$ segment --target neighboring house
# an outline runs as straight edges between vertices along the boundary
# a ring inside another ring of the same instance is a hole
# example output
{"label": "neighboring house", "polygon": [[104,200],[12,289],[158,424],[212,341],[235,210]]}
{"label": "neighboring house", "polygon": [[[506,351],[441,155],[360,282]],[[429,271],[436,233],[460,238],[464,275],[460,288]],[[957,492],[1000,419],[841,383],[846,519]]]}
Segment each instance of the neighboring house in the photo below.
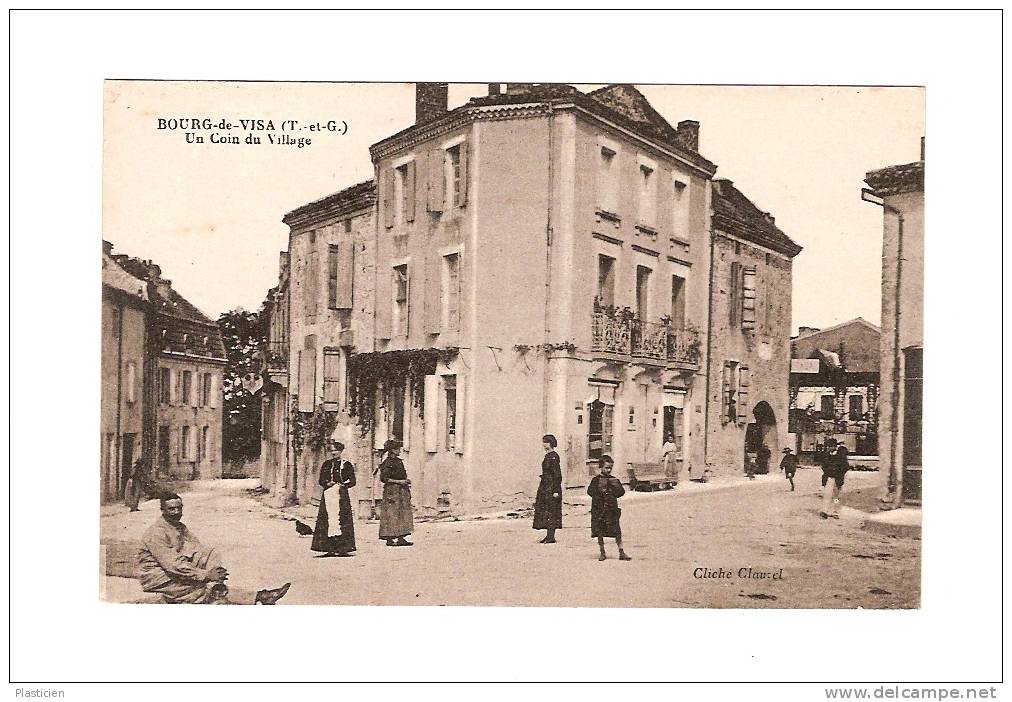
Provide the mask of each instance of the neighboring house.
{"label": "neighboring house", "polygon": [[878,408],[879,424],[879,457],[882,469],[887,472],[893,505],[899,506],[905,502],[920,504],[922,460],[921,449],[923,364],[924,168],[923,141],[921,160],[913,163],[891,166],[867,173],[865,180],[869,187],[864,193],[865,199],[883,206],[881,389]]}
{"label": "neighboring house", "polygon": [[[688,119],[672,127],[633,86],[614,85],[586,94],[565,85],[491,84],[489,94],[449,111],[446,84],[417,84],[416,124],[370,147],[376,183],[363,183],[292,211],[283,219],[291,227],[287,289],[280,286],[265,304],[268,352],[281,340],[274,326],[283,290],[288,290],[288,378],[268,365],[265,376],[287,384],[288,406],[298,417],[271,419],[277,437],[287,430],[290,455],[312,412],[329,411],[359,471],[360,499],[375,495],[376,450],[390,437],[402,440],[415,508],[430,513],[460,513],[529,504],[538,483],[544,432],[557,436],[567,487],[586,486],[603,452],[613,455],[624,479],[630,465],[657,463],[665,433],[675,435],[686,476],[702,477],[705,470],[736,471],[741,467],[746,421],[716,459],[706,455],[707,389],[707,332],[715,290],[709,263],[720,245],[720,260],[756,256],[768,270],[746,274],[741,261],[721,275],[738,275],[737,304],[742,305],[745,280],[768,295],[748,313],[764,315],[761,330],[735,328],[743,350],[721,347],[722,361],[736,358],[757,368],[756,401],[774,402],[781,424],[786,422],[791,259],[800,249],[730,186],[718,191],[727,203],[712,220],[726,231],[711,238],[711,179],[717,167],[698,153],[699,124]],[[302,447],[300,458],[288,455],[285,476],[264,483],[299,503],[312,500],[320,453]],[[342,258],[348,244],[354,244],[354,259]],[[280,408],[280,400],[270,394],[265,401]],[[727,437],[713,433],[715,447]]]}
{"label": "neighboring house", "polygon": [[161,278],[161,267],[151,262],[120,255],[112,258],[131,275],[146,282],[149,307],[147,320],[148,344],[147,358],[151,371],[152,410],[149,429],[153,446],[147,454],[154,463],[153,477],[181,479],[217,478],[222,476],[222,382],[225,354],[217,324],[202,313],[172,288],[171,281]]}
{"label": "neighboring house", "polygon": [[860,317],[822,330],[803,327],[791,343],[792,358],[790,382],[790,432],[797,435],[798,453],[821,451],[829,438],[845,444],[851,452],[860,455],[878,455],[877,412],[880,383],[879,367],[881,334],[879,328]]}
{"label": "neighboring house", "polygon": [[144,429],[152,408],[148,378],[150,369],[146,346],[148,342],[147,325],[149,306],[147,283],[123,269],[112,254],[112,244],[103,241],[102,270],[101,401],[101,500],[110,501],[122,498],[124,486],[135,461],[143,456],[150,456],[152,438]]}
{"label": "neighboring house", "polygon": [[706,468],[719,474],[741,474],[747,457],[753,461],[758,448],[765,444],[772,454],[771,465],[775,465],[782,447],[786,445],[788,428],[788,387],[790,363],[792,260],[802,249],[777,227],[773,216],[759,209],[727,179],[714,179],[709,280],[710,308],[708,367],[709,402],[702,407],[706,428]]}
{"label": "neighboring house", "polygon": [[287,252],[281,252],[279,258],[279,284],[269,291],[259,313],[258,322],[261,339],[260,360],[263,382],[261,393],[262,407],[261,450],[261,485],[270,490],[280,504],[286,503],[290,492],[294,492],[294,485],[289,489],[289,455],[288,428],[290,401],[288,392],[289,378],[289,261]]}

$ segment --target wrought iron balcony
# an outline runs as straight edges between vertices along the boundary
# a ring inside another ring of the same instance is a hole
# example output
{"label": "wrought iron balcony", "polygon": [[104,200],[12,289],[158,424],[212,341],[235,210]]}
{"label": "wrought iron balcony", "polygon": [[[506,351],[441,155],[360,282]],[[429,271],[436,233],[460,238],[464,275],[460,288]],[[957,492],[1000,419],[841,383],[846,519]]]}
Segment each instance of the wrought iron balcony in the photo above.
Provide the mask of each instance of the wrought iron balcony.
{"label": "wrought iron balcony", "polygon": [[632,356],[661,360],[665,360],[667,356],[667,340],[669,328],[665,325],[637,320],[633,320],[629,322],[631,329],[631,340]]}
{"label": "wrought iron balcony", "polygon": [[605,310],[598,310],[593,313],[592,322],[592,351],[623,355],[629,355],[631,351],[631,331],[629,321]]}
{"label": "wrought iron balcony", "polygon": [[667,343],[666,356],[669,365],[693,368],[699,368],[701,360],[701,342],[698,330],[687,328],[678,329],[666,326]]}

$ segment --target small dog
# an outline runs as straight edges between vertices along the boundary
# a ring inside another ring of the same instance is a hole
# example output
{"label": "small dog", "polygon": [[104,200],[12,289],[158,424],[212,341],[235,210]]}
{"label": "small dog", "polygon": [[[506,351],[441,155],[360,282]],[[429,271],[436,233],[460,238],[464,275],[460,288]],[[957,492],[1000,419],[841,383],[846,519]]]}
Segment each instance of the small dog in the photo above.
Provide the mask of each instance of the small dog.
{"label": "small dog", "polygon": [[312,535],[314,531],[310,526],[296,519],[295,522],[295,527],[298,534],[302,536]]}

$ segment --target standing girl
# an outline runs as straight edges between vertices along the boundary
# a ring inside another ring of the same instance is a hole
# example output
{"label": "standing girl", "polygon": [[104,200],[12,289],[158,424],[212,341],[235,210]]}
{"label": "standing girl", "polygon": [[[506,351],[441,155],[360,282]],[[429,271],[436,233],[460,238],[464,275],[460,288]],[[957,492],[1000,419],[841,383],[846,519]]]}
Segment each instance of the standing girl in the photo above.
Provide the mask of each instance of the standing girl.
{"label": "standing girl", "polygon": [[555,536],[556,530],[562,527],[562,479],[560,459],[558,453],[554,450],[557,446],[557,440],[552,434],[546,434],[542,438],[545,453],[541,467],[542,471],[535,504],[533,529],[540,530],[547,530],[547,535],[539,543],[550,544],[556,543]]}
{"label": "standing girl", "polygon": [[410,490],[411,483],[407,476],[404,464],[399,456],[402,446],[400,440],[388,439],[384,445],[387,456],[379,466],[380,480],[383,484],[383,496],[380,508],[380,521],[379,538],[386,540],[386,546],[413,546],[404,537],[413,532],[413,515]]}

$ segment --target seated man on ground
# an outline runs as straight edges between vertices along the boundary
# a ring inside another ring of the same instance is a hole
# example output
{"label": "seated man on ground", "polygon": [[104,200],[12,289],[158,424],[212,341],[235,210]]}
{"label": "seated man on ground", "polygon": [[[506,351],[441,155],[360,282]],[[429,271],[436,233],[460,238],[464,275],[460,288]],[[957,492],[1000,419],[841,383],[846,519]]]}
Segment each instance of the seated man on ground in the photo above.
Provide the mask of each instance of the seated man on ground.
{"label": "seated man on ground", "polygon": [[181,498],[176,493],[166,493],[160,496],[161,517],[145,533],[139,553],[139,577],[144,591],[162,595],[167,603],[214,604],[254,604],[273,605],[287,593],[290,582],[274,590],[261,590],[255,593],[229,589],[225,584],[228,575],[216,550],[203,546],[182,522],[183,506]]}

